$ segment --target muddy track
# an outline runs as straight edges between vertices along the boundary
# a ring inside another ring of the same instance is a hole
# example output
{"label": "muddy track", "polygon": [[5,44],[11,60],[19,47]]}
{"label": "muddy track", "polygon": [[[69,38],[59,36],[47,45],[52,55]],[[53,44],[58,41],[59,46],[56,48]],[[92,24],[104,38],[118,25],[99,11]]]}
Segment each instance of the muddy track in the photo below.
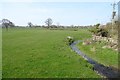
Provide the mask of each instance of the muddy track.
{"label": "muddy track", "polygon": [[72,49],[74,51],[81,56],[91,64],[93,65],[93,70],[102,76],[104,76],[110,79],[111,78],[119,78],[118,71],[118,70],[111,67],[103,66],[105,65],[101,64],[90,58],[80,51],[76,46],[76,44],[80,43],[78,42],[83,42],[79,40],[80,41],[77,41],[73,42],[70,46]]}

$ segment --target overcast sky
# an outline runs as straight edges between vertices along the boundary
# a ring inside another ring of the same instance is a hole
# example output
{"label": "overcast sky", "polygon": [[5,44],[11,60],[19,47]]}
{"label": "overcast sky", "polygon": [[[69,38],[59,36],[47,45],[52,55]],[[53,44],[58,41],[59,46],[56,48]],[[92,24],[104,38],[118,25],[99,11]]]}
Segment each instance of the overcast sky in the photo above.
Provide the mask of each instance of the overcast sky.
{"label": "overcast sky", "polygon": [[47,18],[52,18],[53,22],[54,22],[53,24],[61,23],[59,24],[63,25],[92,25],[98,23],[105,24],[105,23],[110,21],[112,12],[112,7],[111,5],[112,1],[110,2],[77,2],[77,0],[73,2],[67,1],[55,2],[54,0],[50,2],[44,2],[36,0],[35,1],[31,0],[29,1],[27,0],[19,2],[14,0],[5,0],[1,3],[0,8],[0,15],[3,17],[0,17],[0,19],[6,18],[10,20],[16,24],[17,25],[27,25],[28,22],[32,22],[34,24],[41,25],[45,25],[45,23],[44,23]]}

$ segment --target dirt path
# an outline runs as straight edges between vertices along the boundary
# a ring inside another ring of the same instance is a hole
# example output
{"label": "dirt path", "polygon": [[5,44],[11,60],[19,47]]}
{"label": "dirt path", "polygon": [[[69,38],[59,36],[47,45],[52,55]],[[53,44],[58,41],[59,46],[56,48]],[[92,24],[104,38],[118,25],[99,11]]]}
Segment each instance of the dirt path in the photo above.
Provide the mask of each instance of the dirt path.
{"label": "dirt path", "polygon": [[74,51],[81,56],[91,64],[94,66],[93,70],[99,74],[108,78],[118,78],[118,70],[114,69],[110,67],[105,66],[95,61],[87,56],[78,49],[75,45],[79,43],[79,42],[83,42],[79,40],[80,41],[77,41],[73,42],[70,46],[72,49]]}

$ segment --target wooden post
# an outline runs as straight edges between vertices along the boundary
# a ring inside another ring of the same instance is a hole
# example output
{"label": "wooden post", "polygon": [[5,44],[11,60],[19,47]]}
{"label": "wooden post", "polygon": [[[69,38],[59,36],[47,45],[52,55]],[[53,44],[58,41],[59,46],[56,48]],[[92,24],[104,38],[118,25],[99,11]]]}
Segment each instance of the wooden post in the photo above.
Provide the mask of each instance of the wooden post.
{"label": "wooden post", "polygon": [[112,25],[111,34],[113,37],[113,33],[114,29],[113,31],[114,28],[113,28],[115,24],[115,18],[116,14],[115,7],[117,4],[115,2],[111,5],[113,6],[112,19]]}

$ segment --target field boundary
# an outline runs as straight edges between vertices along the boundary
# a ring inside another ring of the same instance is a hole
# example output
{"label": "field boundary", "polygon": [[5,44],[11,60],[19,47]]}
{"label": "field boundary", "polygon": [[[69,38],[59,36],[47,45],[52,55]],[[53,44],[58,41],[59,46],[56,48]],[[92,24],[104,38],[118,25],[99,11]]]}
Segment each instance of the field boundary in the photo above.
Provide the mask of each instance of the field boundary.
{"label": "field boundary", "polygon": [[78,43],[83,41],[82,40],[77,40],[79,41],[75,41],[70,45],[71,49],[81,56],[87,61],[89,61],[87,62],[93,65],[93,70],[102,76],[104,76],[108,78],[118,78],[118,70],[112,68],[107,66],[105,66],[102,64],[101,64],[90,58],[82,52],[76,47],[76,43],[77,45]]}

